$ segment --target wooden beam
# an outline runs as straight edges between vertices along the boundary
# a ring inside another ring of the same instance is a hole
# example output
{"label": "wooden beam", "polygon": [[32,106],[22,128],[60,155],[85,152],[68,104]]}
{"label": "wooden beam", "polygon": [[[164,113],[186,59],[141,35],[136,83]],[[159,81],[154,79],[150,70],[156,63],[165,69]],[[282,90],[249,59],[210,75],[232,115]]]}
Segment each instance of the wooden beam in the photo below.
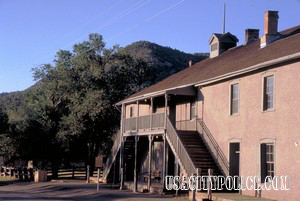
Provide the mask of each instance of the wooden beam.
{"label": "wooden beam", "polygon": [[165,94],[165,113],[164,126],[165,130],[166,128],[167,119],[167,115],[168,101],[168,94]]}
{"label": "wooden beam", "polygon": [[152,165],[151,167],[152,163],[152,156],[153,140],[153,136],[151,135],[148,136],[149,142],[149,149],[148,153],[149,151],[148,157],[149,155],[149,159],[148,170],[149,174],[148,183],[148,191],[150,192],[151,183],[151,179]]}
{"label": "wooden beam", "polygon": [[[120,133],[120,139],[121,137],[120,144],[121,142],[120,149],[120,166],[119,164],[120,168],[119,170],[120,178],[120,189],[122,190],[124,187],[124,169],[123,165],[124,166],[123,162],[125,161],[123,160],[124,154],[124,137],[123,139],[124,125],[125,109],[125,104],[122,104],[121,114],[121,118]],[[116,164],[116,161],[115,162]]]}
{"label": "wooden beam", "polygon": [[124,168],[124,144],[126,140],[126,137],[122,137],[121,141],[120,152],[120,190],[123,190],[124,188],[124,173],[125,175]]}
{"label": "wooden beam", "polygon": [[152,130],[152,126],[153,116],[153,97],[151,97],[150,100],[151,103],[150,116],[151,114],[150,119],[150,132]]}
{"label": "wooden beam", "polygon": [[139,136],[135,136],[135,155],[134,170],[134,192],[137,192],[138,188],[137,190],[137,175],[138,177],[137,172],[137,153],[138,155],[137,151],[137,148],[138,144]]}
{"label": "wooden beam", "polygon": [[138,126],[139,116],[139,101],[136,102],[137,106],[137,111],[136,124],[136,130],[138,130]]}
{"label": "wooden beam", "polygon": [[164,181],[165,183],[166,169],[166,130],[163,136],[162,135],[163,139],[163,169],[162,176],[163,182],[162,180],[163,186],[165,186],[164,183],[165,185]]}

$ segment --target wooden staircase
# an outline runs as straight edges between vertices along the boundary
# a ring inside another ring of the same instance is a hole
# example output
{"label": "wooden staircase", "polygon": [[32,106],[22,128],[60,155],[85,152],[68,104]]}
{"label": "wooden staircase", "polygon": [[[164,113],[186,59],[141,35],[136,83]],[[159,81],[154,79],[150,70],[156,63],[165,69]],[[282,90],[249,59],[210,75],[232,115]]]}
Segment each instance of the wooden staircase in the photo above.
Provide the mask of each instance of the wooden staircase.
{"label": "wooden staircase", "polygon": [[188,153],[196,168],[201,168],[201,175],[208,175],[208,169],[213,169],[214,176],[215,175],[223,175],[215,161],[211,155],[209,151],[199,134],[198,131],[187,131],[177,130],[178,135],[185,148]]}

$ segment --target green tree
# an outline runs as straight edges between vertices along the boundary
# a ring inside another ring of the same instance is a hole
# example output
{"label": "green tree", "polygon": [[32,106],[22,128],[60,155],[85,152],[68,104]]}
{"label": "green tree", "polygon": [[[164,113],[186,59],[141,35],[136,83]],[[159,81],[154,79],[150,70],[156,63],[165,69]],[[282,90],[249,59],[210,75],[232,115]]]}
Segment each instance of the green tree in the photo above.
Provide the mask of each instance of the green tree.
{"label": "green tree", "polygon": [[[106,147],[107,149],[111,137],[119,127],[119,111],[113,106],[116,102],[144,87],[149,85],[152,81],[147,81],[147,77],[151,72],[150,68],[143,62],[139,60],[135,60],[126,54],[117,46],[107,49],[101,35],[97,34],[91,34],[89,40],[75,45],[72,52],[60,50],[57,54],[54,61],[54,65],[45,64],[33,70],[36,80],[42,82],[42,86],[34,91],[29,97],[29,103],[32,113],[31,118],[36,119],[42,126],[45,133],[50,136],[55,145],[59,146],[68,151],[69,157],[74,153],[78,154],[76,159],[83,159],[93,170],[95,157],[101,149],[103,153]],[[79,154],[78,151],[74,150],[74,144],[79,146],[83,154]],[[55,146],[56,150],[60,150]]]}

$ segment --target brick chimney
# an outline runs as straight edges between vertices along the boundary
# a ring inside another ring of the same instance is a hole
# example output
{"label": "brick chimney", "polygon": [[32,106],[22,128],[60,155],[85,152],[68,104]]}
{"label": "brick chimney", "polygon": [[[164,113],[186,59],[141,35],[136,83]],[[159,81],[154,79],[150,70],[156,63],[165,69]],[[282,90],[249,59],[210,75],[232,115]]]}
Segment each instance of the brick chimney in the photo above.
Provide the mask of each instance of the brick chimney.
{"label": "brick chimney", "polygon": [[259,38],[259,29],[246,29],[245,32],[245,41],[244,45],[246,45]]}
{"label": "brick chimney", "polygon": [[272,42],[276,39],[279,34],[278,33],[278,20],[279,16],[278,15],[278,11],[266,11],[264,14],[264,34],[261,38],[261,42],[259,46],[264,47]]}

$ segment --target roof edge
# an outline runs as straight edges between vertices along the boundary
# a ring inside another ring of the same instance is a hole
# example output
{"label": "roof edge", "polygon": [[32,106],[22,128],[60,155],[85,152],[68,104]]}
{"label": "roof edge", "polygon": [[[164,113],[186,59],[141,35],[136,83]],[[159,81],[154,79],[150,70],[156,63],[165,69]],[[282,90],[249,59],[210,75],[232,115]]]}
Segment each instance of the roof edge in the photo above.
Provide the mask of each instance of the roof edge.
{"label": "roof edge", "polygon": [[194,84],[195,86],[196,87],[205,85],[209,84],[229,78],[235,76],[243,74],[256,70],[273,65],[279,64],[283,62],[300,58],[300,52],[281,57],[254,65],[243,69],[241,70],[235,71],[228,73],[222,75],[198,82]]}
{"label": "roof edge", "polygon": [[134,97],[122,100],[114,105],[119,105],[139,100],[145,98],[153,97],[158,96],[163,94],[167,91],[169,90],[190,86],[194,85],[193,86],[197,87],[209,84],[233,77],[239,75],[247,73],[256,70],[269,66],[279,64],[283,62],[300,58],[300,52],[281,57],[254,65],[243,69],[241,70],[235,71],[218,76],[198,82],[179,86],[153,92]]}

